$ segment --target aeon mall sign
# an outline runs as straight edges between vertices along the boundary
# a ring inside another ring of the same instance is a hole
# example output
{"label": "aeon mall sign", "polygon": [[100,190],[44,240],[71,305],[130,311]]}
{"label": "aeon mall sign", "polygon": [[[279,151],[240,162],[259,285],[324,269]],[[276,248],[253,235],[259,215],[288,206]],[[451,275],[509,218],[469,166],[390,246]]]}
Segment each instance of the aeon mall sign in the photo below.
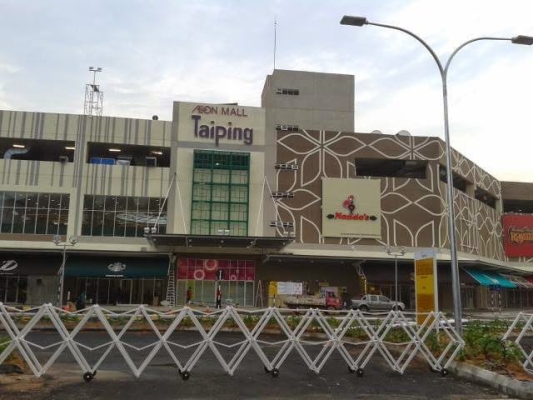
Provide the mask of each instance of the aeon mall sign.
{"label": "aeon mall sign", "polygon": [[242,127],[234,126],[233,123],[228,121],[226,124],[218,124],[212,120],[207,124],[202,118],[202,115],[218,115],[236,117],[248,117],[244,108],[223,106],[197,105],[191,112],[191,118],[194,122],[194,138],[213,139],[217,147],[221,141],[225,142],[232,141],[240,141],[246,145],[253,145],[253,129],[248,127]]}

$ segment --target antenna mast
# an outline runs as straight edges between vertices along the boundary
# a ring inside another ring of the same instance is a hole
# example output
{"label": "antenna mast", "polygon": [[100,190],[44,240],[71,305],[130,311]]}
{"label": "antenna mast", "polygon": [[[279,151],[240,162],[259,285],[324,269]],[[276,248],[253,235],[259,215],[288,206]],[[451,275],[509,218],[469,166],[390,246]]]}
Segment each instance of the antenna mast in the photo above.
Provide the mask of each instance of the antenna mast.
{"label": "antenna mast", "polygon": [[277,35],[277,21],[275,18],[274,25],[274,50],[273,59],[273,63],[274,71],[276,68],[276,53]]}
{"label": "antenna mast", "polygon": [[90,117],[95,116],[101,116],[103,109],[103,93],[100,89],[100,85],[96,84],[96,72],[102,72],[102,67],[94,67],[90,66],[88,71],[93,72],[93,80],[92,84],[86,84],[85,97],[84,110],[84,114]]}

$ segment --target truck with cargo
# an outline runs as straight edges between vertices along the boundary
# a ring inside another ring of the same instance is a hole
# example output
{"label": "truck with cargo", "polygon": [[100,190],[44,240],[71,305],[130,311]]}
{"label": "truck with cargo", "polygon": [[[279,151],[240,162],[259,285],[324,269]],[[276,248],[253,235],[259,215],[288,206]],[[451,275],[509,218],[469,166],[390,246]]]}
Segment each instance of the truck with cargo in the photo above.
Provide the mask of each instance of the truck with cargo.
{"label": "truck with cargo", "polygon": [[338,310],[342,309],[342,303],[340,298],[336,296],[334,292],[329,292],[329,291],[319,295],[288,295],[284,296],[283,301],[288,308],[315,308],[333,310]]}

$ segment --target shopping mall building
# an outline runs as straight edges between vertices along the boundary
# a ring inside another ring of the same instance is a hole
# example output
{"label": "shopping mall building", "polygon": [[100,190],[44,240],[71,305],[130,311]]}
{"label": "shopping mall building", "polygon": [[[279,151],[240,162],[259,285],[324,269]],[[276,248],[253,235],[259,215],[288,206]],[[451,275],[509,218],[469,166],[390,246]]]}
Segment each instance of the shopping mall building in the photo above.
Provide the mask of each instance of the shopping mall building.
{"label": "shopping mall building", "polygon": [[[57,303],[63,262],[64,282],[62,304],[84,292],[90,302],[102,304],[183,304],[189,287],[195,304],[215,304],[216,286],[220,285],[223,302],[249,306],[266,306],[272,302],[268,287],[271,282],[301,282],[305,291],[313,293],[325,288],[354,295],[370,292],[393,296],[396,265],[400,300],[414,308],[413,255],[418,249],[436,249],[440,308],[452,309],[450,261],[447,227],[445,145],[438,137],[410,136],[405,130],[396,135],[354,132],[354,76],[279,70],[266,78],[260,108],[229,104],[174,102],[172,121],[0,110],[0,302],[11,304]],[[492,307],[495,292],[503,307],[533,307],[533,284],[527,279],[533,275],[533,184],[501,182],[456,151],[452,151],[454,199],[462,304],[465,309]]]}

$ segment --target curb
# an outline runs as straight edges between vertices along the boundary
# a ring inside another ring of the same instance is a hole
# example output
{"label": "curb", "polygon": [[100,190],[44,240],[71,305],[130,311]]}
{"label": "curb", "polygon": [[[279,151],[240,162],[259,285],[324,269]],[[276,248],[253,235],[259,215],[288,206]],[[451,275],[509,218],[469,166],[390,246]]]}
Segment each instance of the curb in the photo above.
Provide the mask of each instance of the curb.
{"label": "curb", "polygon": [[448,367],[448,371],[459,377],[463,378],[492,387],[505,394],[523,399],[533,399],[533,382],[526,382],[520,381],[492,372],[473,365],[460,362],[452,361]]}

